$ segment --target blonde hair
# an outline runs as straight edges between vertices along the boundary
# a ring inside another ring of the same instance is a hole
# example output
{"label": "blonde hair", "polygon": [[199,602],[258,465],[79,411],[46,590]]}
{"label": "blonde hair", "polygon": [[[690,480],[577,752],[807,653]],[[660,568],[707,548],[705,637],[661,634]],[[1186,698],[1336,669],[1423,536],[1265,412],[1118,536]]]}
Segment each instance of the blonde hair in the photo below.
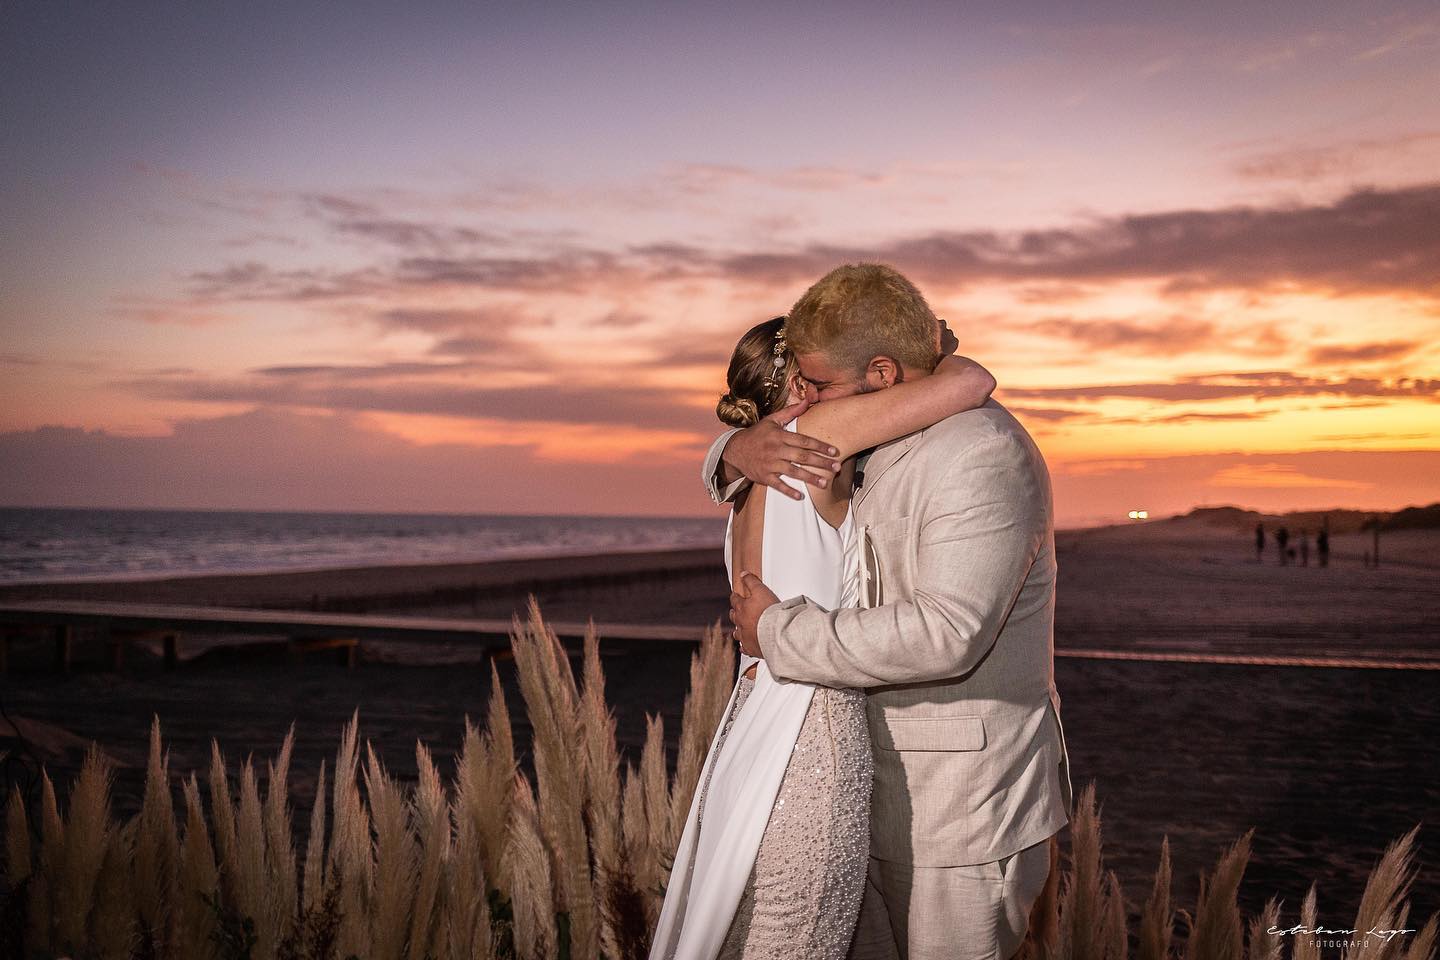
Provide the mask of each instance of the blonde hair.
{"label": "blonde hair", "polygon": [[[741,428],[751,426],[761,418],[777,410],[788,396],[787,387],[797,368],[793,352],[784,346],[786,318],[782,316],[758,324],[745,333],[738,341],[732,356],[727,374],[728,391],[719,400],[715,413],[723,423]],[[774,365],[777,357],[783,362],[779,366]],[[778,343],[782,348],[778,354],[775,349]]]}
{"label": "blonde hair", "polygon": [[796,353],[821,352],[835,365],[860,373],[875,356],[890,356],[906,367],[931,372],[939,360],[937,319],[917,287],[892,267],[879,263],[846,264],[829,272],[806,291],[792,308],[785,330],[790,347]]}

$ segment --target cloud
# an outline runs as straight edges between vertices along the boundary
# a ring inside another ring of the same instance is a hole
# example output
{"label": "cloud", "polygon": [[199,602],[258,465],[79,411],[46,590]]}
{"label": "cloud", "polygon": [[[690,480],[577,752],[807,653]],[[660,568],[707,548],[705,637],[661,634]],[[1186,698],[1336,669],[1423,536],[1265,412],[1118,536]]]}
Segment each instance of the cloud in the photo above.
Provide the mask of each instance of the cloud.
{"label": "cloud", "polygon": [[1138,425],[1172,424],[1192,422],[1243,422],[1267,419],[1279,411],[1269,409],[1264,410],[1211,412],[1199,411],[1189,411],[1155,417],[1132,417],[1098,418],[1096,422],[1112,425],[1134,424]]}
{"label": "cloud", "polygon": [[325,220],[336,234],[376,241],[406,250],[425,248],[448,250],[461,246],[499,242],[502,238],[496,234],[467,227],[386,215],[374,204],[334,194],[313,194],[301,198],[315,214]]}
{"label": "cloud", "polygon": [[708,193],[722,191],[738,185],[769,187],[782,190],[814,192],[832,192],[856,187],[883,186],[894,180],[890,175],[856,170],[841,167],[812,165],[769,170],[733,164],[693,163],[685,165],[667,176],[667,180],[681,191],[688,193]]}
{"label": "cloud", "polygon": [[[795,249],[729,251],[670,241],[613,249],[537,237],[526,252],[500,256],[472,252],[472,239],[416,226],[380,231],[402,256],[353,270],[275,269],[255,260],[189,275],[191,293],[207,300],[312,300],[421,289],[471,289],[495,291],[584,293],[704,278],[751,285],[792,287],[812,281],[840,263],[872,259],[892,263],[921,283],[949,289],[982,282],[1011,282],[1036,292],[1126,280],[1159,281],[1173,292],[1216,289],[1321,290],[1333,293],[1400,293],[1440,298],[1440,182],[1402,188],[1358,190],[1328,204],[1167,211],[1099,219],[1075,227],[1021,231],[938,231],[870,246],[815,243]],[[398,218],[374,215],[357,202],[339,200],[339,223],[394,223]]]}
{"label": "cloud", "polygon": [[311,268],[279,270],[258,261],[248,261],[215,270],[191,272],[186,279],[188,295],[200,301],[288,301],[297,302],[351,298],[369,295],[383,291],[388,285],[384,272],[376,268],[349,270],[328,270]]}
{"label": "cloud", "polygon": [[1216,331],[1213,323],[1176,316],[1158,326],[1142,324],[1131,320],[1099,320],[1058,317],[1045,318],[1025,325],[1023,330],[1065,340],[1093,349],[1162,356],[1173,356],[1213,346]]}
{"label": "cloud", "polygon": [[367,424],[363,418],[347,413],[319,415],[264,408],[237,414],[177,421],[170,435],[137,437],[56,425],[0,434],[0,501],[8,504],[197,509],[213,508],[555,514],[679,514],[717,516],[717,539],[724,522],[703,492],[696,476],[704,445],[669,444],[670,457],[630,456],[615,462],[558,463],[540,456],[541,443],[486,446],[417,443]]}
{"label": "cloud", "polygon": [[612,283],[623,275],[633,272],[633,267],[611,251],[572,249],[559,250],[539,257],[442,256],[432,257],[409,257],[401,260],[394,272],[394,280],[399,286],[418,287],[460,287],[539,292],[577,292]]}
{"label": "cloud", "polygon": [[1311,349],[1309,356],[1311,361],[1318,364],[1337,364],[1398,359],[1414,352],[1422,345],[1415,341],[1402,341],[1401,340],[1355,344],[1339,344],[1319,345]]}
{"label": "cloud", "polygon": [[1006,387],[1005,394],[1021,398],[1072,401],[1115,399],[1138,399],[1162,401],[1201,401],[1243,398],[1262,398],[1328,396],[1371,398],[1412,398],[1440,400],[1440,379],[1404,378],[1389,380],[1353,377],[1341,379],[1306,376],[1284,371],[1209,374],[1185,377],[1166,382],[1115,384],[1060,387]]}
{"label": "cloud", "polygon": [[1209,484],[1216,487],[1265,488],[1315,488],[1339,490],[1371,489],[1376,485],[1372,482],[1312,476],[1301,472],[1294,466],[1280,463],[1246,463],[1227,467],[1209,478]]}
{"label": "cloud", "polygon": [[1315,146],[1293,146],[1254,153],[1237,162],[1232,169],[1240,177],[1253,180],[1270,181],[1278,180],[1312,182],[1334,177],[1361,177],[1383,164],[1427,157],[1440,153],[1440,131],[1422,131],[1392,137],[1356,139],[1342,142]]}
{"label": "cloud", "polygon": [[1088,418],[1094,415],[1088,411],[1059,408],[1012,406],[1007,406],[1008,410],[1022,420],[1033,420],[1045,422],[1062,422],[1079,418]]}
{"label": "cloud", "polygon": [[1092,282],[1147,279],[1165,281],[1172,290],[1319,288],[1338,293],[1392,292],[1440,296],[1440,183],[1396,189],[1355,191],[1330,204],[1172,211],[1104,219],[1083,227],[1002,234],[991,232],[939,232],[866,249],[816,245],[791,254],[748,254],[723,260],[720,266],[735,277],[773,282],[793,282],[817,276],[838,262],[873,259],[891,262],[923,283],[957,286],[978,281],[1037,281]]}
{"label": "cloud", "polygon": [[348,411],[370,411],[525,422],[631,426],[705,433],[715,428],[714,414],[665,389],[639,386],[584,385],[569,383],[494,386],[438,381],[434,375],[477,374],[488,369],[482,364],[458,362],[441,364],[407,363],[259,368],[246,377],[177,376],[131,378],[112,382],[112,386],[149,398],[217,403],[248,403],[297,408]]}

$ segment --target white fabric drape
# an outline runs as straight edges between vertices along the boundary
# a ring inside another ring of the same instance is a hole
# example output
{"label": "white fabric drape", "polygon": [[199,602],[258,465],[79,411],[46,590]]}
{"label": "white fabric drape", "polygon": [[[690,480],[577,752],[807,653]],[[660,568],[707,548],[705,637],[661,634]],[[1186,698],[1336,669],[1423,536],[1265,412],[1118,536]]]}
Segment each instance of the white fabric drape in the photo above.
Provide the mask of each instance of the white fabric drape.
{"label": "white fabric drape", "polygon": [[[815,689],[813,685],[775,679],[763,661],[741,654],[740,675],[757,663],[755,684],[717,756],[719,729],[713,738],[678,846],[649,960],[711,960],[718,956],[755,861],[768,820]],[[775,491],[766,491],[761,574],[766,585],[782,600],[803,595],[826,609],[836,609],[846,596],[846,571],[855,569],[854,561],[846,555],[854,525],[849,515],[837,530],[819,515],[804,483],[783,477],[787,484],[806,493],[803,500],[793,500]],[[724,554],[731,577],[731,528],[727,525]],[[707,776],[709,780],[702,828],[697,815]],[[733,709],[736,691],[732,692],[725,716]],[[786,427],[794,432],[796,421]]]}

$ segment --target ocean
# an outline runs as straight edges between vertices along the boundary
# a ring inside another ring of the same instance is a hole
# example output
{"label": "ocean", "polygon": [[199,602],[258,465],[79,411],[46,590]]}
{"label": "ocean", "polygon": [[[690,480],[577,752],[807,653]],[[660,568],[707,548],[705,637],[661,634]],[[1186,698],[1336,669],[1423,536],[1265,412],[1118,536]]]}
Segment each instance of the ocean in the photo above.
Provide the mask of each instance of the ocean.
{"label": "ocean", "polygon": [[124,580],[211,573],[261,572],[402,563],[454,562],[691,547],[722,547],[725,518],[667,518],[190,510],[39,508],[4,507],[0,509],[0,584],[93,580]]}

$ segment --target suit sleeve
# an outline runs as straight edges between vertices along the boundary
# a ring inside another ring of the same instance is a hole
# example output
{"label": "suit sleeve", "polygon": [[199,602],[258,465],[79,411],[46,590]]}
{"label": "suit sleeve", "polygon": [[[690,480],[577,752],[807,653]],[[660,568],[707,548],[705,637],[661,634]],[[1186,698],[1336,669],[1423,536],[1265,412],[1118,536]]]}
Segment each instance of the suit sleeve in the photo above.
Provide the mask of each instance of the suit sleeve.
{"label": "suit sleeve", "polygon": [[761,649],[774,676],[828,686],[861,688],[947,679],[966,673],[981,660],[994,643],[1043,544],[1048,523],[1049,477],[1038,470],[1023,446],[1011,438],[997,437],[968,448],[943,472],[917,512],[920,528],[912,598],[867,609],[845,608],[828,611],[801,596],[772,606],[760,618],[757,632]]}
{"label": "suit sleeve", "polygon": [[732,428],[719,436],[711,445],[701,469],[701,480],[714,503],[719,504],[730,502],[739,491],[751,481],[743,477],[726,486],[723,490],[719,488],[716,475],[727,443],[739,429]]}

